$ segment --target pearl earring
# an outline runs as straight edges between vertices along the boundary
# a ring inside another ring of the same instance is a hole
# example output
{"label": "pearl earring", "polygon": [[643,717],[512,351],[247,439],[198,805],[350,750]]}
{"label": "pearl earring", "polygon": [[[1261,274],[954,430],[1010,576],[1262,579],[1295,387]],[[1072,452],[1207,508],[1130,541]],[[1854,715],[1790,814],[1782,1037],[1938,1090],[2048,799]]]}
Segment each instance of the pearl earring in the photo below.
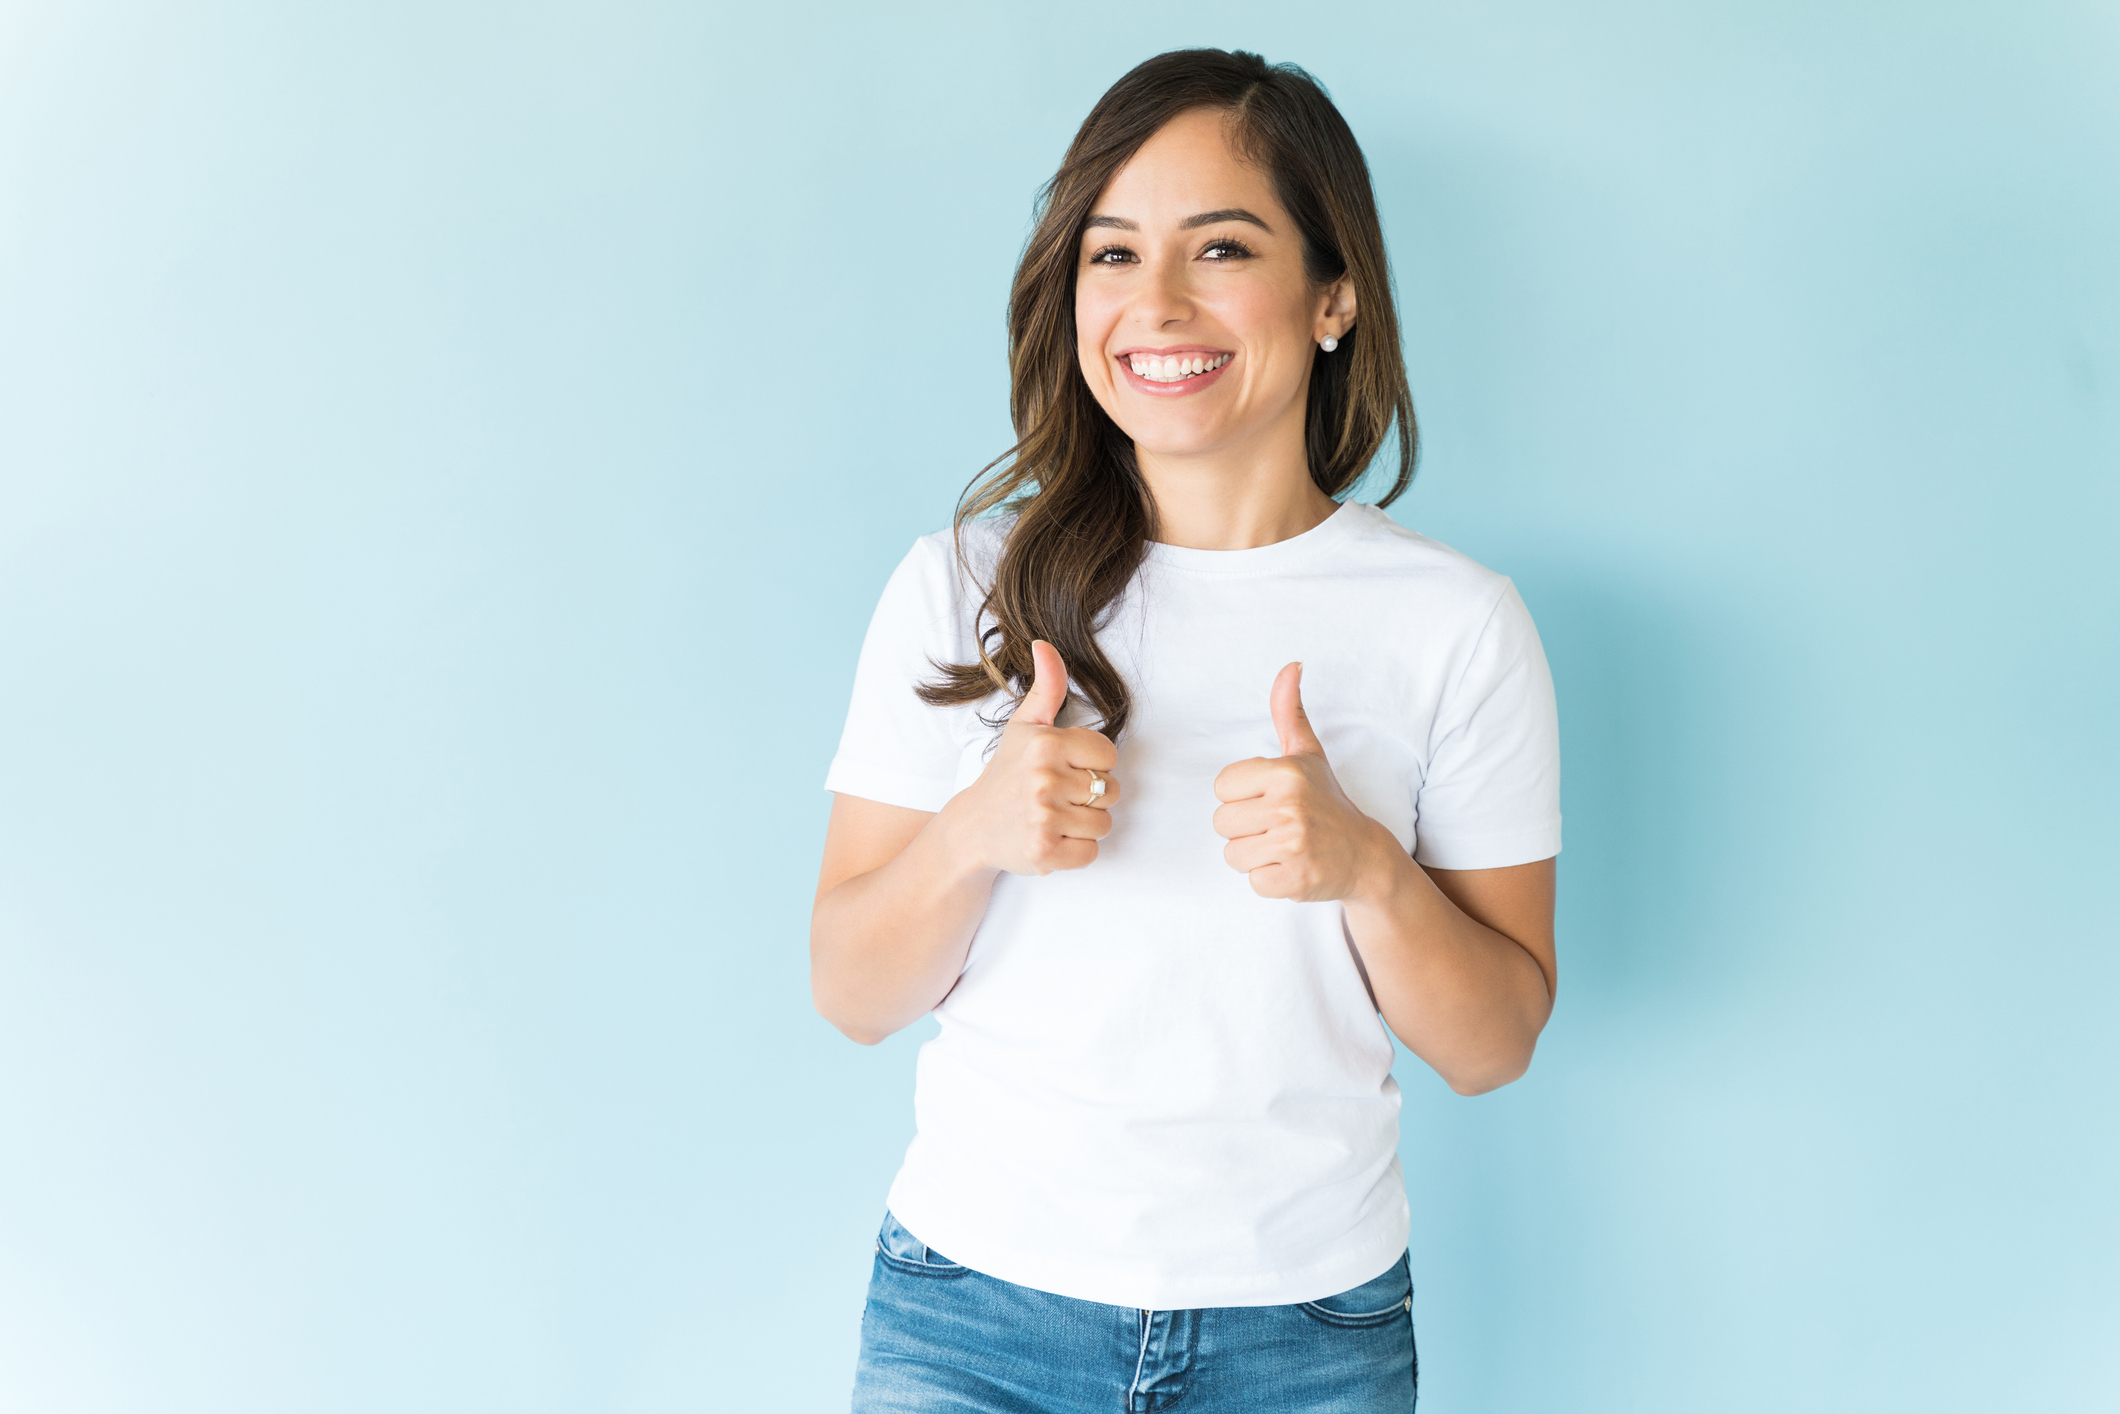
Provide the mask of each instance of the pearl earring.
{"label": "pearl earring", "polygon": [[1329,354],[1337,349],[1339,341],[1335,336],[1328,335],[1320,341],[1320,347],[1322,351]]}

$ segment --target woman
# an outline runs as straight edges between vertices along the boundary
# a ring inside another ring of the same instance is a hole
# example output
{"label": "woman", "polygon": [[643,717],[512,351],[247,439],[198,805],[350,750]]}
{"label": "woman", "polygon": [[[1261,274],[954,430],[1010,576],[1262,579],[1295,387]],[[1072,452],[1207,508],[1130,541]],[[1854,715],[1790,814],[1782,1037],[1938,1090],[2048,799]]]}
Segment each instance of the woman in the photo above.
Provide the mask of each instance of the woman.
{"label": "woman", "polygon": [[1122,78],[1088,116],[1052,182],[1014,283],[1009,324],[1017,447],[966,495],[953,530],[920,540],[885,588],[861,655],[849,720],[826,783],[835,794],[812,928],[813,993],[824,1017],[869,1044],[933,1010],[941,1029],[919,1055],[916,1137],[891,1191],[862,1328],[856,1411],[1193,1410],[1405,1410],[1415,1399],[1407,1206],[1396,1155],[1398,1100],[1385,1025],[1461,1094],[1482,1093],[1523,1073],[1552,1003],[1553,858],[1560,844],[1552,683],[1531,621],[1508,580],[1344,497],[1397,424],[1395,498],[1411,480],[1415,437],[1381,233],[1360,148],[1324,93],[1300,69],[1205,49],[1158,56]]}

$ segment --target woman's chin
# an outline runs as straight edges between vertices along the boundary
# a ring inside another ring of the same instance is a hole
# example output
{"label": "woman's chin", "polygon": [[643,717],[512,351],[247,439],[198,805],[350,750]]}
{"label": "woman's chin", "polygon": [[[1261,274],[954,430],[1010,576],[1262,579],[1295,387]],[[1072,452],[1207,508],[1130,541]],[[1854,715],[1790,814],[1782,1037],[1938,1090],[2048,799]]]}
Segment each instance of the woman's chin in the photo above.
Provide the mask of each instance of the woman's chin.
{"label": "woman's chin", "polygon": [[1197,423],[1173,427],[1167,419],[1141,419],[1133,426],[1121,426],[1133,442],[1137,454],[1164,461],[1208,458],[1229,453],[1246,442],[1243,432],[1210,420],[1204,426]]}

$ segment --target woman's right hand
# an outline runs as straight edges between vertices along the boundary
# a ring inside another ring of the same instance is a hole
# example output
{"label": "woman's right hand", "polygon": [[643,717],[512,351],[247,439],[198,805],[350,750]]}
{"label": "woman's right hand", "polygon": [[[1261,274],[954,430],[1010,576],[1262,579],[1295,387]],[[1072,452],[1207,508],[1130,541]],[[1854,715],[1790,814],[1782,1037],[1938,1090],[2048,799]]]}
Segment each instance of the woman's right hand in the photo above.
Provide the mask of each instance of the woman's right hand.
{"label": "woman's right hand", "polygon": [[[1068,676],[1061,655],[1049,642],[1038,640],[1032,643],[1033,683],[1003,729],[996,750],[976,782],[953,798],[940,814],[951,832],[984,867],[1035,876],[1087,866],[1098,856],[1098,842],[1112,829],[1109,809],[1121,791],[1112,773],[1117,757],[1115,744],[1101,733],[1084,728],[1058,728],[1053,724],[1067,697]],[[1092,769],[1106,780],[1104,793],[1089,805]]]}
{"label": "woman's right hand", "polygon": [[[1053,726],[1067,693],[1066,668],[1057,650],[1041,640],[1033,644],[1033,680],[979,778],[933,814],[840,794],[833,801],[811,930],[812,988],[818,1011],[851,1038],[872,1045],[938,1005],[963,973],[971,939],[986,911],[996,871],[1040,875],[1090,864],[1112,825],[1107,809],[1119,795],[1113,741],[1096,731]],[[1088,805],[1092,769],[1108,782],[1096,806]]]}

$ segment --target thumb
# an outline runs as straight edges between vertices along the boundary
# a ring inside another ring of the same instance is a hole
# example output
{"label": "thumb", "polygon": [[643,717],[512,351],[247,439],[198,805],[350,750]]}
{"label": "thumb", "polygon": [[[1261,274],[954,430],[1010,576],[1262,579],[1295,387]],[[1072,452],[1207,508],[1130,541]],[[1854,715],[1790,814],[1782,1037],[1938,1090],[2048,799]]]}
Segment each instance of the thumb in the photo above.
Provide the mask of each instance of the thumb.
{"label": "thumb", "polygon": [[1271,712],[1284,755],[1324,755],[1322,745],[1313,731],[1300,697],[1301,662],[1293,662],[1284,667],[1275,680],[1271,693]]}
{"label": "thumb", "polygon": [[1057,649],[1044,639],[1032,642],[1033,683],[1011,716],[1011,721],[1051,727],[1067,697],[1068,677],[1064,662]]}

